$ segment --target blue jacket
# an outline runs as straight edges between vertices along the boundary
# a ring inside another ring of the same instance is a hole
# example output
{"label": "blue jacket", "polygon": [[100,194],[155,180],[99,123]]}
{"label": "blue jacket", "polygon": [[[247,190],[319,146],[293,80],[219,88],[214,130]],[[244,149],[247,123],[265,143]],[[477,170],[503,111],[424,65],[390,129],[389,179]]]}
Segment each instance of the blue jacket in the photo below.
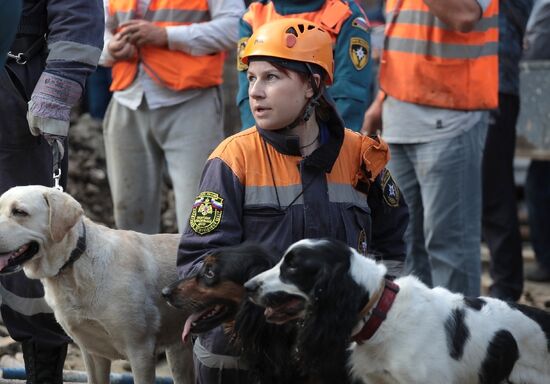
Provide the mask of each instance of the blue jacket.
{"label": "blue jacket", "polygon": [[508,94],[519,95],[519,64],[522,54],[523,39],[527,23],[533,4],[533,0],[501,0],[499,14],[499,92]]}
{"label": "blue jacket", "polygon": [[45,63],[44,71],[52,74],[70,79],[77,82],[84,88],[86,77],[94,71],[98,62],[103,45],[104,23],[103,0],[24,0],[19,29],[16,38],[25,37],[38,37],[46,32],[47,47],[48,51]]}
{"label": "blue jacket", "polygon": [[528,24],[526,34],[526,50],[525,48],[523,59],[528,60],[550,60],[550,0],[537,0]]}
{"label": "blue jacket", "polygon": [[[341,0],[348,5],[351,13],[343,24],[336,39],[334,47],[334,58],[335,64],[334,83],[329,89],[329,93],[336,103],[339,112],[345,121],[345,126],[355,131],[359,131],[363,122],[364,113],[371,101],[371,92],[372,74],[370,60],[362,69],[357,69],[352,60],[353,51],[351,46],[353,38],[360,38],[368,44],[368,54],[370,58],[370,28],[364,12],[354,1]],[[278,0],[273,2],[274,8],[278,14],[288,17],[299,17],[299,14],[319,11],[323,6],[326,0]],[[240,110],[241,121],[243,129],[256,125],[248,104],[248,82],[245,70],[238,73],[239,85],[236,102]],[[251,36],[253,32],[251,25],[245,21],[246,12],[240,20],[239,42]],[[272,0],[262,0],[255,2],[265,5],[272,3]]]}

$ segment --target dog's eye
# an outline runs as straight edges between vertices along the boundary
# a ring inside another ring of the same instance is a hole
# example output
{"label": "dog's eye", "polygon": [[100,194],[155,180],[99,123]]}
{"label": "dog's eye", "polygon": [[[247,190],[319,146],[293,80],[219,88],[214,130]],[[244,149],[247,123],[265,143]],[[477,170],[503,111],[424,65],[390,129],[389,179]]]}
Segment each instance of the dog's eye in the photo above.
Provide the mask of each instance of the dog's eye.
{"label": "dog's eye", "polygon": [[297,268],[293,260],[289,260],[285,265],[285,268],[288,273],[295,273],[297,270]]}
{"label": "dog's eye", "polygon": [[17,208],[13,208],[11,212],[12,215],[14,216],[18,216],[23,217],[28,216],[28,213],[25,211]]}
{"label": "dog's eye", "polygon": [[204,273],[203,276],[208,279],[214,279],[215,275],[214,271],[210,268],[207,268]]}

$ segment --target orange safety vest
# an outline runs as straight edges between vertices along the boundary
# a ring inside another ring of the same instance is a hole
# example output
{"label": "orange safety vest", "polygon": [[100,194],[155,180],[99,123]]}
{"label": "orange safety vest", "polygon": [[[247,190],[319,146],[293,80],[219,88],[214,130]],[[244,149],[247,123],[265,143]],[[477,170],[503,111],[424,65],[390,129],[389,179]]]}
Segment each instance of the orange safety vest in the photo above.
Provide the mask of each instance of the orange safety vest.
{"label": "orange safety vest", "polygon": [[[139,62],[143,65],[144,70],[153,80],[162,85],[173,90],[179,90],[210,87],[221,84],[224,58],[224,54],[220,52],[215,54],[199,56],[194,56],[181,51],[176,51],[150,45],[146,45],[139,48],[137,56],[129,60],[116,61],[112,69],[112,77],[111,92],[125,89],[133,82],[137,73]],[[169,26],[187,25],[199,22],[205,22],[211,20],[207,0],[151,0],[148,8],[142,18],[162,27]],[[109,0],[109,18],[108,23],[115,32],[119,31],[123,23],[136,18],[137,0]]]}
{"label": "orange safety vest", "polygon": [[315,23],[321,26],[329,32],[334,43],[343,24],[352,13],[348,4],[340,0],[327,0],[321,9],[315,11],[295,14],[282,15],[276,12],[275,8],[272,1],[266,3],[258,2],[251,3],[248,10],[243,16],[243,20],[249,24],[253,31],[268,22],[290,17],[301,18]]}
{"label": "orange safety vest", "polygon": [[387,14],[386,36],[380,68],[380,82],[382,90],[394,98],[412,103],[449,109],[466,110],[476,110],[497,108],[498,102],[498,0],[493,0],[472,31],[467,33],[453,31],[429,11],[423,0],[388,0],[386,8]]}

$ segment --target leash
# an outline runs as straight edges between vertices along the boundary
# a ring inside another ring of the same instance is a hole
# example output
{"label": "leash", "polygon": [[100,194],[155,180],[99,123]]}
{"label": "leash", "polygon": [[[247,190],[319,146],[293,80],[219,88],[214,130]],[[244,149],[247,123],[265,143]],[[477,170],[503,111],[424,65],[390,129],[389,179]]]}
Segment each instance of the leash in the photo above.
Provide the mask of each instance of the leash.
{"label": "leash", "polygon": [[64,154],[61,149],[63,144],[60,140],[56,138],[52,138],[51,140],[47,138],[47,140],[50,145],[52,151],[53,165],[53,176],[54,184],[53,188],[63,192],[63,188],[60,183],[61,175],[62,171],[60,165]]}
{"label": "leash", "polygon": [[352,341],[354,341],[360,345],[372,337],[386,318],[387,314],[391,308],[399,290],[399,286],[393,282],[387,279],[385,279],[383,291],[377,305],[370,314],[370,316],[359,332],[352,337]]}
{"label": "leash", "polygon": [[38,39],[34,40],[32,43],[28,44],[28,38],[24,37],[15,39],[10,51],[7,54],[7,58],[14,60],[17,64],[21,65],[25,65],[29,60],[35,56],[44,49],[46,42],[45,35],[41,35]]}

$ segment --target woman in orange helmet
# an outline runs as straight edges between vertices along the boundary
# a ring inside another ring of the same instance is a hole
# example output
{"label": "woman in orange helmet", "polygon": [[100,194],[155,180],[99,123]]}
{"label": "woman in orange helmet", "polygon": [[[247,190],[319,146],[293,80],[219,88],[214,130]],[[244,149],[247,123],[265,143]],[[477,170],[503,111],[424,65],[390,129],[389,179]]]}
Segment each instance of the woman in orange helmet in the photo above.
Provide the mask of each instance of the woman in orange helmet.
{"label": "woman in orange helmet", "polygon": [[[399,275],[405,254],[403,235],[408,222],[408,210],[398,189],[384,166],[389,158],[387,145],[378,138],[366,137],[345,128],[324,86],[332,82],[333,70],[332,44],[329,34],[315,24],[306,20],[285,18],[262,26],[251,36],[242,56],[243,61],[248,67],[250,105],[257,125],[225,139],[210,156],[204,169],[198,195],[187,227],[182,235],[178,256],[178,269],[181,277],[190,275],[199,268],[206,253],[218,247],[253,241],[265,244],[280,257],[290,244],[304,238],[332,237],[345,242],[365,255],[384,261],[391,276]],[[200,334],[195,342],[196,374],[199,383],[242,383],[251,380],[220,327]],[[201,325],[193,322],[190,332]]]}

